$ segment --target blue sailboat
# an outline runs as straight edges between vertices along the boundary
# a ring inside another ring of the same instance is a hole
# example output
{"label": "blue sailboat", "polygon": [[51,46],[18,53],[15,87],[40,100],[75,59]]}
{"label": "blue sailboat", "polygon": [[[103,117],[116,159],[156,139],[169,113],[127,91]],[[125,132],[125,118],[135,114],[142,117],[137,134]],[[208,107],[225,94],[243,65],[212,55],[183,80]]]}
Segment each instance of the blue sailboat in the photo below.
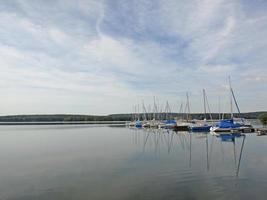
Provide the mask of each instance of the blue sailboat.
{"label": "blue sailboat", "polygon": [[[199,123],[195,124],[190,126],[190,131],[193,132],[209,132],[211,127],[212,127],[211,125],[206,122],[206,114],[207,116],[206,108],[207,104],[209,110],[209,104],[208,104],[207,103],[207,98],[206,94],[205,89],[203,89],[203,93],[204,107],[204,120]],[[212,117],[210,114],[210,118],[212,119]]]}
{"label": "blue sailboat", "polygon": [[214,126],[210,128],[210,131],[215,132],[225,132],[236,133],[241,132],[245,133],[254,132],[255,130],[251,125],[245,124],[244,119],[242,119],[239,121],[235,120],[233,114],[233,101],[231,100],[234,100],[234,102],[238,111],[238,112],[240,116],[240,110],[238,105],[232,88],[231,83],[230,77],[229,78],[230,99],[230,103],[231,117],[230,119],[225,119],[221,120]]}
{"label": "blue sailboat", "polygon": [[193,132],[209,132],[211,127],[211,125],[205,124],[204,125],[192,126],[190,127],[190,131]]}
{"label": "blue sailboat", "polygon": [[164,121],[165,125],[165,128],[169,129],[173,129],[177,124],[176,120],[174,120],[168,119],[170,120],[166,120]]}
{"label": "blue sailboat", "polygon": [[135,127],[138,128],[142,128],[142,122],[138,120],[135,122]]}

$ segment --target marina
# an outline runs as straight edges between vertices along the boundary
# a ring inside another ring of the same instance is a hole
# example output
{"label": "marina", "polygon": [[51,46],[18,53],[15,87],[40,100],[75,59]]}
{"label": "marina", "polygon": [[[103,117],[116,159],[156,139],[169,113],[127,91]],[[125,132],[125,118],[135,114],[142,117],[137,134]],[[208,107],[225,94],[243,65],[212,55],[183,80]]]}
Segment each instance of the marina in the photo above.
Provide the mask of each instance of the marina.
{"label": "marina", "polygon": [[[245,118],[234,117],[233,109],[234,111],[233,104],[234,104],[238,112],[239,117],[240,117],[241,113],[239,106],[232,87],[230,76],[228,78],[229,83],[230,103],[230,118],[226,119],[220,119],[220,112],[219,115],[219,119],[213,119],[211,112],[210,106],[208,100],[205,88],[202,92],[203,96],[203,110],[204,108],[203,116],[203,120],[196,119],[192,119],[191,115],[190,106],[189,95],[187,91],[186,96],[186,102],[184,110],[184,113],[182,113],[183,109],[183,104],[181,104],[180,109],[180,118],[175,118],[171,116],[171,109],[168,101],[166,102],[165,111],[158,114],[158,105],[156,105],[155,96],[154,98],[153,115],[153,119],[150,121],[148,120],[152,113],[147,113],[146,107],[142,101],[143,113],[139,113],[139,105],[134,108],[135,113],[132,114],[132,121],[126,124],[130,127],[143,128],[148,128],[171,129],[175,131],[205,132],[212,132],[217,133],[217,135],[228,133],[229,134],[250,133],[254,133],[255,129]],[[257,132],[261,135],[265,134],[265,130],[260,130]],[[140,116],[142,116],[143,121],[140,120]],[[151,123],[154,126],[150,126]],[[186,116],[186,118],[182,117]],[[158,118],[155,117],[158,116]]]}

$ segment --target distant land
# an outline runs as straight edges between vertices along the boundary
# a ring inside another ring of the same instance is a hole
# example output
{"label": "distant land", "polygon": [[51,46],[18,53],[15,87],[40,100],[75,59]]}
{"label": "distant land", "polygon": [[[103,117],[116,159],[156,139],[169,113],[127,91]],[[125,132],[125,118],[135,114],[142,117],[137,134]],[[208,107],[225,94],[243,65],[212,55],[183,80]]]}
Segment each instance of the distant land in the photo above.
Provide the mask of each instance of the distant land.
{"label": "distant land", "polygon": [[[62,114],[49,114],[41,115],[43,114],[37,115],[16,115],[0,116],[0,122],[59,122],[92,121],[129,121],[133,119],[133,114],[121,114],[101,115],[103,116],[97,115],[84,115]],[[241,113],[240,117],[236,112],[233,116],[238,117],[249,119],[257,119],[260,114],[267,113],[267,111],[262,111],[258,112],[255,112]],[[202,119],[204,118],[203,113],[193,113],[190,115],[192,119]],[[186,115],[187,114],[174,113],[170,113],[167,115],[174,117],[181,117]],[[219,114],[217,113],[212,113],[212,118],[214,119],[218,119]],[[230,114],[229,113],[225,114],[224,113],[224,118],[229,118]],[[149,118],[152,118],[153,114],[152,113],[148,113]],[[142,120],[142,118],[143,114],[141,112],[140,116],[140,120]],[[210,119],[209,115],[207,115],[207,119]],[[161,115],[163,115],[162,112]]]}

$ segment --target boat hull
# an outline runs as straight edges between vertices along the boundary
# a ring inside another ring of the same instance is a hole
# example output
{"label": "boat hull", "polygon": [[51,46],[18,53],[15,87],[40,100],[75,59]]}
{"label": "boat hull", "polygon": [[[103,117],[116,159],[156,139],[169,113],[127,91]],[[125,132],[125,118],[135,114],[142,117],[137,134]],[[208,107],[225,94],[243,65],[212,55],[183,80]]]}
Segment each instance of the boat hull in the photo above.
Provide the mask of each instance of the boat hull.
{"label": "boat hull", "polygon": [[185,125],[177,125],[173,127],[173,130],[177,132],[180,131],[189,131],[189,126]]}
{"label": "boat hull", "polygon": [[246,133],[251,133],[255,132],[255,129],[252,127],[246,127],[230,128],[221,128],[215,127],[217,128],[211,128],[212,133],[213,132],[220,133],[226,132],[231,133],[235,132]]}
{"label": "boat hull", "polygon": [[212,126],[196,126],[194,127],[190,127],[190,131],[193,132],[209,132],[211,127]]}

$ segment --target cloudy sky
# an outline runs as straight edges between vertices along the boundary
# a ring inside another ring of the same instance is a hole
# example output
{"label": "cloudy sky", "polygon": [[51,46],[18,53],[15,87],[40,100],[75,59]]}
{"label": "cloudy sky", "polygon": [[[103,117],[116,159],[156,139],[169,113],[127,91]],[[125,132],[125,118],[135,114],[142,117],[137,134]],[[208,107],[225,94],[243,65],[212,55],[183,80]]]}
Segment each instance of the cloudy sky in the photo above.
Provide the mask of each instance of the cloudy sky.
{"label": "cloudy sky", "polygon": [[222,110],[229,111],[229,95],[227,89],[227,76],[231,75],[232,83],[241,111],[267,110],[267,0],[261,0],[105,0],[0,0],[0,115],[14,114],[57,113],[105,114],[131,112],[133,105],[140,103],[143,99],[146,105],[151,104],[155,95],[159,104],[164,104],[168,99],[173,111],[178,111],[180,105],[185,99],[185,92],[189,92],[192,112],[199,112],[203,111],[201,92],[205,87],[213,112],[218,111],[218,99],[221,99]]}

